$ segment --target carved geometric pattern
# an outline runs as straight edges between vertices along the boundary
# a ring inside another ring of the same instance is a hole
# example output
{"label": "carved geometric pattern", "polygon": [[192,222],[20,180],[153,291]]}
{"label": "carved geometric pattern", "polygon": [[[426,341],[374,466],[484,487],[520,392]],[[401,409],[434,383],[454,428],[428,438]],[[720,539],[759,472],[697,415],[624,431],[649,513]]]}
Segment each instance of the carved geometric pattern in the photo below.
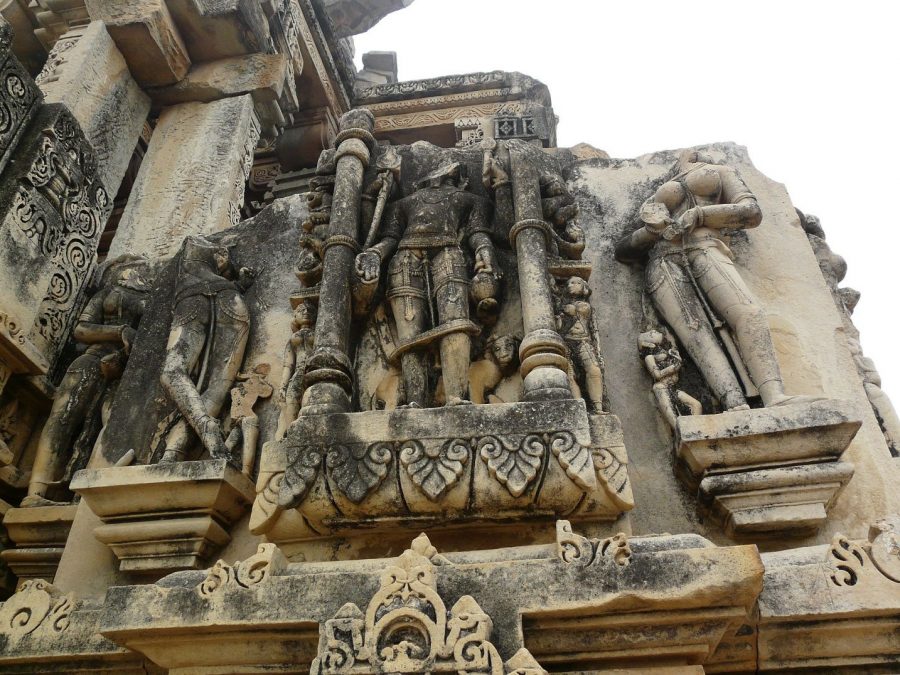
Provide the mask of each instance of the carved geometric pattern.
{"label": "carved geometric pattern", "polygon": [[330,476],[343,494],[354,503],[359,503],[375,488],[383,481],[387,474],[392,457],[391,443],[377,443],[369,445],[336,445],[329,448],[326,458],[326,462]]}

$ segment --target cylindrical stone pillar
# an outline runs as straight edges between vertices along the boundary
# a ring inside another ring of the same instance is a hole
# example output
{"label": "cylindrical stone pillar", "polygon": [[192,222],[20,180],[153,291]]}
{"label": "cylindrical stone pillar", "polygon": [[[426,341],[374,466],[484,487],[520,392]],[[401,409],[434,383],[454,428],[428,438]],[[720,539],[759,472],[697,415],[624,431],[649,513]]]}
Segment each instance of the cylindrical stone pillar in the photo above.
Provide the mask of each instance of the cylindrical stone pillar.
{"label": "cylindrical stone pillar", "polygon": [[307,365],[301,414],[307,415],[332,413],[349,411],[353,384],[349,348],[351,309],[351,277],[356,254],[360,251],[359,237],[360,203],[364,171],[369,163],[371,149],[375,143],[372,133],[375,118],[367,109],[356,109],[345,113],[340,120],[340,131],[335,140],[336,154],[336,174],[328,237],[324,249],[318,313],[315,329],[315,347]]}
{"label": "cylindrical stone pillar", "polygon": [[543,219],[540,196],[539,176],[537,168],[514,143],[510,143],[511,178],[516,222],[510,230],[510,242],[516,252],[524,331],[525,335],[519,349],[520,371],[524,379],[524,400],[552,400],[572,397],[567,375],[568,363],[566,346],[557,329],[547,261],[547,241],[551,228]]}

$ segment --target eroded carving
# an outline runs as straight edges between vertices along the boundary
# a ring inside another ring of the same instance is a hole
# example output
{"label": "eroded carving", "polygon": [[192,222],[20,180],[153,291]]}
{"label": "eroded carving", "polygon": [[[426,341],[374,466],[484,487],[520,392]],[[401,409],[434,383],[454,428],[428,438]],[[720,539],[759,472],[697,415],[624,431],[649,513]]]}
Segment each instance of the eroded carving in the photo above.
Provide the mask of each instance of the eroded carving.
{"label": "eroded carving", "polygon": [[226,246],[216,244],[202,237],[188,237],[183,247],[172,322],[161,380],[164,388],[176,406],[177,412],[169,417],[161,464],[184,460],[192,440],[192,429],[212,457],[236,462],[228,448],[218,416],[240,368],[249,331],[249,314],[241,293],[252,281],[254,272],[246,268],[235,269]]}
{"label": "eroded carving", "polygon": [[262,583],[272,576],[280,574],[289,563],[277,546],[265,543],[259,545],[257,553],[243,561],[239,561],[232,565],[227,564],[222,560],[218,560],[208,571],[207,576],[197,587],[197,592],[204,597],[210,597],[239,589],[247,589]]}
{"label": "eroded carving", "polygon": [[57,503],[46,498],[49,487],[69,479],[75,470],[84,467],[106,420],[113,397],[136,336],[136,331],[145,307],[152,277],[146,259],[133,256],[123,256],[107,262],[97,270],[97,289],[82,312],[73,332],[75,340],[88,346],[86,351],[71,364],[58,388],[48,420],[41,433],[33,466],[27,495],[21,506],[43,506]]}
{"label": "eroded carving", "polygon": [[[505,664],[490,640],[494,622],[472,596],[463,595],[448,609],[437,591],[434,562],[411,547],[381,574],[379,590],[375,593],[364,612],[352,603],[345,604],[320,630],[319,651],[311,669],[312,675],[331,675],[373,672],[409,673],[456,672],[466,675],[481,673],[504,675],[512,673],[545,673],[524,648]],[[419,535],[417,549],[433,549],[425,536]]]}

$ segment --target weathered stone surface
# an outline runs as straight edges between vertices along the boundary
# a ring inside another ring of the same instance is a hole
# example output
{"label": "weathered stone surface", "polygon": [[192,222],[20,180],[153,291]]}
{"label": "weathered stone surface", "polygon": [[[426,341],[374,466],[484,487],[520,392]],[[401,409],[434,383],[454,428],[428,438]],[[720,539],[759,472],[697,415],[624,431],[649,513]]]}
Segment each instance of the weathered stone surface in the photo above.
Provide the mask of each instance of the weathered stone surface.
{"label": "weathered stone surface", "polygon": [[78,601],[73,593],[64,593],[48,582],[41,580],[31,580],[25,582],[20,590],[0,606],[0,665],[5,673],[73,673],[107,671],[126,674],[143,674],[154,670],[151,664],[149,670],[143,658],[102,637],[97,630],[101,612]]}
{"label": "weathered stone surface", "polygon": [[[445,527],[457,521],[469,521],[471,532],[480,528],[476,521],[488,521],[493,529],[499,522],[572,513],[579,520],[613,520],[632,507],[628,482],[610,481],[608,476],[627,463],[616,438],[617,420],[594,424],[600,431],[595,439],[583,401],[527,402],[480,407],[462,406],[415,411],[373,411],[363,413],[300,417],[281,444],[267,448],[260,471],[259,490],[251,527],[274,542],[303,540],[342,531],[349,535],[360,523],[375,520],[382,531],[405,526],[406,521],[415,521],[415,526]],[[282,510],[297,505],[309,527],[297,529],[298,520],[289,518],[279,527],[276,520]]]}
{"label": "weathered stone surface", "polygon": [[150,108],[150,102],[133,78],[124,59],[101,21],[94,21],[61,37],[54,47],[38,81],[47,101],[65,104],[83,129],[95,152],[99,176],[110,193],[115,194],[125,173]]}
{"label": "weathered stone surface", "polygon": [[42,98],[41,93],[26,70],[13,53],[13,29],[5,19],[0,19],[0,77],[4,87],[0,93],[0,172],[4,168],[29,122],[35,114]]}
{"label": "weathered stone surface", "polygon": [[677,456],[694,476],[701,476],[705,471],[732,470],[742,467],[790,465],[808,460],[832,460],[841,457],[861,425],[858,414],[849,403],[838,401],[818,401],[813,403],[802,403],[769,408],[721,413],[717,415],[688,415],[679,417],[676,436]]}
{"label": "weathered stone surface", "polygon": [[161,114],[110,251],[114,257],[125,253],[153,256],[170,256],[176,252],[185,236],[192,234],[207,234],[227,228],[239,221],[245,184],[259,132],[254,116],[252,96],[244,95],[209,103],[187,103],[169,107]]}
{"label": "weathered stone surface", "polygon": [[105,523],[93,532],[96,538],[110,547],[118,557],[121,571],[149,573],[201,567],[215,551],[229,541],[228,529],[242,514],[253,498],[253,487],[249,480],[222,460],[87,470],[77,473],[70,485]]}
{"label": "weathered stone surface", "polygon": [[16,150],[17,161],[4,173],[0,190],[0,269],[6,277],[9,290],[0,300],[0,310],[18,327],[17,331],[41,353],[46,364],[55,361],[73,322],[82,289],[90,276],[100,236],[112,206],[112,197],[97,174],[97,160],[78,123],[66,107],[60,104],[47,104],[42,108]]}
{"label": "weathered stone surface", "polygon": [[[375,622],[392,610],[406,611],[417,633],[445,645],[441,627],[453,628],[445,610],[465,596],[474,617],[485,614],[494,631],[475,633],[480,641],[490,639],[499,659],[508,660],[524,646],[543,667],[589,669],[627,662],[631,667],[658,664],[687,665],[703,663],[722,637],[736,630],[752,607],[762,585],[763,567],[754,546],[717,548],[699,537],[686,535],[622,539],[611,549],[573,534],[570,527],[558,546],[529,547],[440,555],[423,535],[413,542],[411,549],[395,560],[363,560],[327,565],[280,565],[274,552],[263,552],[233,567],[219,565],[205,573],[179,573],[154,585],[111,588],[101,633],[167,667],[260,667],[281,663],[290,649],[293,664],[302,669],[318,655],[323,666],[331,649],[351,654],[353,661],[366,659],[360,650],[386,622]],[[405,589],[408,583],[413,599],[445,609],[409,613],[401,599],[390,604],[393,592]],[[599,546],[595,557],[578,557],[570,547]],[[257,567],[253,580],[240,583],[240,567]],[[192,637],[199,638],[192,650],[183,648]],[[227,636],[216,629],[224,623],[231,627]],[[351,612],[347,603],[372,610]],[[383,600],[389,612],[374,614]],[[234,648],[236,634],[247,647]],[[352,638],[352,630],[358,631],[359,642]]]}
{"label": "weathered stone surface", "polygon": [[413,0],[325,0],[323,4],[326,12],[331,20],[337,37],[346,37],[366,32],[388,14],[405,8],[412,4]]}
{"label": "weathered stone surface", "polygon": [[252,0],[167,0],[167,4],[188,49],[192,62],[202,62],[265,51],[270,37],[268,24],[260,2]]}
{"label": "weathered stone surface", "polygon": [[219,99],[247,94],[252,96],[256,113],[265,135],[273,136],[285,123],[285,116],[297,110],[297,95],[294,78],[289,67],[289,57],[281,54],[254,54],[246,56],[232,57],[197,65],[178,83],[168,87],[150,89],[154,104],[165,106],[188,102],[211,102]]}
{"label": "weathered stone surface", "polygon": [[104,0],[85,0],[91,19],[103,21],[126,61],[132,75],[141,86],[160,86],[175,83],[186,74],[191,64],[191,60],[181,34],[173,19],[165,0],[126,0],[111,2]]}
{"label": "weathered stone surface", "polygon": [[77,505],[66,505],[29,508],[14,508],[7,511],[2,523],[16,547],[0,552],[0,556],[21,582],[30,579],[43,579],[49,582],[53,580],[57,569],[74,519]]}
{"label": "weathered stone surface", "polygon": [[872,529],[868,541],[851,540],[836,534],[831,544],[766,554],[762,556],[766,567],[763,591],[759,599],[759,666],[762,671],[806,668],[820,672],[838,672],[864,666],[888,672],[900,666],[900,641],[898,637],[898,623],[900,615],[900,568],[897,521],[882,521]]}

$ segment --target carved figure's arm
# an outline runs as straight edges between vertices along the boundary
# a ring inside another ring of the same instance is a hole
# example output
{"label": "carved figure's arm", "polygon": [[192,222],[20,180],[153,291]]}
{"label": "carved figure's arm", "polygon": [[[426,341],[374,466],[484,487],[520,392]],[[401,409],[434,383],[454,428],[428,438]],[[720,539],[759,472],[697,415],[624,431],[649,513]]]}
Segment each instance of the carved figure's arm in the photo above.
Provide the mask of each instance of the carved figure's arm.
{"label": "carved figure's arm", "polygon": [[279,397],[281,401],[286,400],[287,387],[294,373],[297,361],[296,356],[296,350],[290,338],[285,347],[283,358],[283,365],[279,390]]}
{"label": "carved figure's arm", "polygon": [[639,262],[647,251],[654,246],[661,236],[662,231],[672,223],[668,208],[658,192],[643,204],[640,210],[640,216],[643,226],[629,233],[617,242],[615,250],[615,256],[618,261],[625,263],[632,263]]}
{"label": "carved figure's arm", "polygon": [[743,229],[756,228],[762,221],[762,212],[756,198],[733,168],[726,166],[718,166],[723,187],[721,204],[704,206],[697,208],[697,213],[695,227],[700,226],[715,229]]}
{"label": "carved figure's arm", "polygon": [[126,324],[115,324],[107,325],[103,323],[103,304],[107,294],[107,290],[101,290],[93,296],[85,307],[73,332],[73,336],[76,341],[86,344],[90,344],[110,342],[125,345],[129,343],[135,332],[133,328]]}

